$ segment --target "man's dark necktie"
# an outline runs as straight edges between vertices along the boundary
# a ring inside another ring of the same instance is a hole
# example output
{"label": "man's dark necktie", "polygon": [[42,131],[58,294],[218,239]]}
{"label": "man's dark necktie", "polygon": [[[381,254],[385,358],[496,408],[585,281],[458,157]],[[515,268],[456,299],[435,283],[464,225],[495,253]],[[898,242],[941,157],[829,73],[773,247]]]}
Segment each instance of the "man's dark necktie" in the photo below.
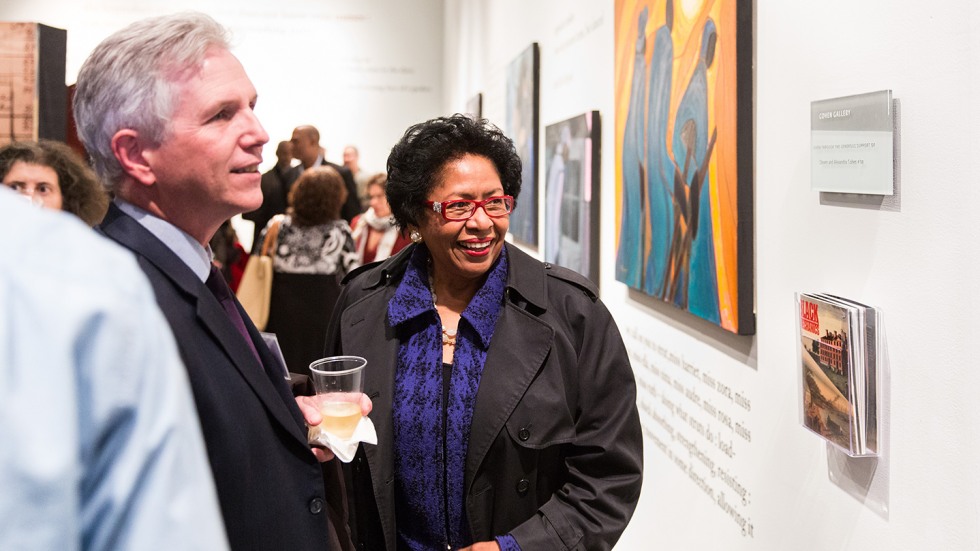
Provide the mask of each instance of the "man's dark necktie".
{"label": "man's dark necktie", "polygon": [[219,269],[212,263],[209,277],[205,283],[208,288],[218,300],[230,320],[237,330],[242,335],[261,367],[263,364],[257,350],[249,334],[242,318],[236,306],[234,298],[230,289]]}
{"label": "man's dark necktie", "polygon": [[[276,391],[285,404],[293,404],[294,400],[291,389],[280,371],[275,374],[270,373],[263,363],[247,330],[244,322],[236,306],[233,295],[223,276],[218,268],[212,264],[210,272],[206,285],[218,300],[232,323],[247,343],[263,371],[271,381]],[[297,424],[305,440],[306,428],[305,421],[299,409],[294,405],[289,405],[290,413]],[[263,341],[262,346],[266,346]]]}

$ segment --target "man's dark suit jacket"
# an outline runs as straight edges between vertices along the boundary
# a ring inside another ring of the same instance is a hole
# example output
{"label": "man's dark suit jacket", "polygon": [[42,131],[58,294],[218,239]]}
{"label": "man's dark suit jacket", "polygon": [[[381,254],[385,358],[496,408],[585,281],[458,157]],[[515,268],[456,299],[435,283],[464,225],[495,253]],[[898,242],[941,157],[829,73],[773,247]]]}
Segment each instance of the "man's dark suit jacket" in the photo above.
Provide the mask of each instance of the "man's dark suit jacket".
{"label": "man's dark suit jacket", "polygon": [[282,172],[275,166],[261,176],[261,188],[263,196],[263,202],[259,208],[247,213],[243,213],[242,218],[254,222],[254,229],[251,253],[259,253],[261,245],[258,238],[270,219],[276,215],[284,213],[286,209],[288,191],[300,172],[294,166]]}
{"label": "man's dark suit jacket", "polygon": [[[287,198],[289,190],[304,170],[302,164],[293,167],[284,174],[279,174],[275,167],[262,175],[263,204],[254,211],[243,214],[243,218],[255,222],[255,227],[251,252],[257,253],[261,245],[258,241],[259,234],[273,216],[285,212],[287,205]],[[350,170],[345,167],[324,160],[321,166],[329,166],[339,171],[349,195],[341,208],[341,217],[350,224],[354,217],[361,213],[360,202],[358,197],[356,184]]]}
{"label": "man's dark suit jacket", "polygon": [[[307,445],[306,425],[281,371],[276,373],[261,366],[212,293],[198,277],[165,244],[113,204],[98,231],[132,251],[154,290],[156,299],[172,329],[189,376],[231,547],[235,549],[327,549],[328,541],[337,542],[326,521],[328,514],[322,469]],[[275,366],[276,362],[242,308],[236,303],[265,366]]]}

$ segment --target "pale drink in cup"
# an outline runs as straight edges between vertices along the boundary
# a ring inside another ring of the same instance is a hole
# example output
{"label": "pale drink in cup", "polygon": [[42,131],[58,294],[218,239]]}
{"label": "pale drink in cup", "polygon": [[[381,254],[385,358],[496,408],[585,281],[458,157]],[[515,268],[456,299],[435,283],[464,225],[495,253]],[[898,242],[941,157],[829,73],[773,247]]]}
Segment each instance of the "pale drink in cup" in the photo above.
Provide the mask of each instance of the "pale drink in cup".
{"label": "pale drink in cup", "polygon": [[343,439],[350,439],[361,417],[360,400],[363,389],[362,375],[367,362],[364,358],[356,356],[336,356],[320,359],[310,364],[311,377],[316,393],[315,397],[323,419],[319,425],[311,428],[311,442],[320,431],[324,431]]}
{"label": "pale drink in cup", "polygon": [[348,401],[333,401],[327,396],[323,396],[319,406],[320,411],[323,419],[319,426],[323,430],[342,438],[347,439],[351,437],[361,417],[361,411],[359,403]]}

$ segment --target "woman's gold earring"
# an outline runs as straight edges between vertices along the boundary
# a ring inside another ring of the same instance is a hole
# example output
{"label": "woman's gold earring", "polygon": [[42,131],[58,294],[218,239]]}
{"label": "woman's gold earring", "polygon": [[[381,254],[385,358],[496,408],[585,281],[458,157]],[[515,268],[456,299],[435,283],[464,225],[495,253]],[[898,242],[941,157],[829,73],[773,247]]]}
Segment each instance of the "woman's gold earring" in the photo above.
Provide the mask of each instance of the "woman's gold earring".
{"label": "woman's gold earring", "polygon": [[420,233],[416,230],[411,230],[410,234],[410,238],[412,242],[417,243],[421,243],[422,241],[422,237]]}

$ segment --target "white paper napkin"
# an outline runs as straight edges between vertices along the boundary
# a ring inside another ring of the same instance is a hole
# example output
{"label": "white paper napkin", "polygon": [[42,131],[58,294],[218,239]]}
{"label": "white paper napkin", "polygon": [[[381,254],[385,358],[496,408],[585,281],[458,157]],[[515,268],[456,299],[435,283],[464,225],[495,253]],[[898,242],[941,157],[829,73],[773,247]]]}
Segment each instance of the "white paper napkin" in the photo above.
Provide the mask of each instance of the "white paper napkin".
{"label": "white paper napkin", "polygon": [[354,458],[359,442],[377,445],[377,436],[375,428],[369,417],[363,416],[349,439],[342,439],[324,430],[318,425],[309,427],[309,441],[323,446],[331,450],[339,460],[347,464]]}

